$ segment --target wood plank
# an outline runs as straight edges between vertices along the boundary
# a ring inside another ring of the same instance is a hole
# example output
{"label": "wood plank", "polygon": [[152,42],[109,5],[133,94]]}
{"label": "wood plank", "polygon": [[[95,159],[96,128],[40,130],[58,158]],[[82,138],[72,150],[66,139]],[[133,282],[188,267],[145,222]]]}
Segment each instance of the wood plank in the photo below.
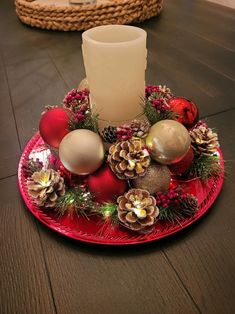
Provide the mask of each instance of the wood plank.
{"label": "wood plank", "polygon": [[[27,26],[19,21],[15,13],[14,0],[8,1],[4,0],[0,2],[0,11],[5,13],[1,15],[0,26],[0,36],[5,39],[0,42],[0,44],[6,65],[14,65],[18,63],[27,62],[27,60],[39,59],[59,57],[65,57],[72,53],[77,53],[81,47],[81,32],[72,32],[48,31]],[[7,36],[5,36],[5,29],[7,29]]]}
{"label": "wood plank", "polygon": [[235,115],[235,110],[234,110],[210,118],[209,124],[219,130],[221,145],[225,159],[232,160],[232,163],[228,162],[229,171],[227,173],[227,177],[222,192],[210,210],[201,221],[187,230],[182,234],[173,239],[171,243],[166,243],[165,253],[170,262],[177,272],[185,285],[203,313],[233,313],[235,304],[234,296],[235,282],[235,276],[234,272],[235,258],[234,228],[235,216],[234,208],[235,198],[234,192],[235,186],[234,181],[235,165],[234,161],[235,149],[233,144],[234,140],[235,127],[234,123]]}
{"label": "wood plank", "polygon": [[14,118],[9,91],[9,89],[6,74],[3,62],[1,56],[0,52],[0,115],[1,119],[0,128],[0,144],[1,150],[0,173],[0,178],[6,177],[8,176],[15,175],[17,171],[18,164],[18,160],[20,155],[20,150]]}
{"label": "wood plank", "polygon": [[[151,36],[151,33],[154,33],[154,39],[157,43],[161,44],[162,40],[170,45],[169,49],[173,51],[175,48],[181,52],[182,54],[186,54],[194,59],[198,62],[204,64],[214,71],[221,74],[226,77],[234,81],[235,81],[235,69],[234,60],[235,54],[234,52],[215,43],[199,36],[195,32],[198,27],[192,28],[185,28],[184,23],[183,25],[179,23],[177,24],[173,21],[165,19],[160,19],[159,22],[152,21],[150,25],[146,24],[145,28],[148,32],[148,36]],[[174,33],[174,36],[172,36],[168,35]],[[169,36],[171,37],[169,42]]]}
{"label": "wood plank", "polygon": [[0,211],[1,215],[0,226],[0,244],[1,252],[0,275],[0,313],[35,314],[54,314],[55,310],[52,295],[49,283],[39,235],[33,217],[28,212],[21,202],[17,185],[17,176],[0,181],[0,190],[1,206]]}
{"label": "wood plank", "polygon": [[197,313],[198,310],[176,275],[162,253],[160,247],[145,246],[132,248],[106,248],[95,246],[91,246],[58,236],[42,226],[40,231],[55,298],[56,306],[58,313],[64,314],[77,313],[89,314],[94,312],[107,314],[112,313],[182,313]]}
{"label": "wood plank", "polygon": [[[16,15],[14,1],[12,0],[8,1],[4,0],[0,2],[0,10],[1,14],[0,25],[0,34],[2,39],[0,44],[4,59],[7,64],[11,63],[15,63],[19,62],[26,61],[30,58],[39,58],[46,57],[47,54],[45,50],[49,37],[45,31],[35,29],[28,27],[21,23]],[[50,42],[53,41],[51,35]],[[46,38],[43,42],[42,37]]]}
{"label": "wood plank", "polygon": [[222,18],[227,20],[228,21],[232,20],[234,21],[235,19],[234,12],[235,11],[230,8],[224,6],[220,6],[216,4],[208,3],[205,6],[205,0],[197,0],[197,4],[199,9],[200,7],[203,11],[207,11],[211,16],[211,14],[221,19]]}
{"label": "wood plank", "polygon": [[223,14],[219,14],[220,10],[216,10],[218,14],[211,13],[210,6],[217,6],[213,4],[205,3],[202,5],[200,7],[196,1],[178,0],[172,1],[167,1],[162,15],[164,15],[166,19],[179,25],[179,21],[184,24],[186,28],[191,29],[197,34],[222,46],[234,51],[235,47],[234,36],[235,32],[232,26],[234,23],[234,18],[232,19],[224,18]]}
{"label": "wood plank", "polygon": [[64,96],[68,89],[62,80],[52,61],[48,58],[41,59],[37,59],[10,65],[7,66],[7,72],[12,96],[12,100],[15,113],[17,126],[19,131],[19,136],[23,148],[27,141],[38,129],[38,124],[41,114],[41,113],[46,105],[57,105],[61,104]]}
{"label": "wood plank", "polygon": [[78,87],[78,86],[80,82],[85,76],[85,72],[84,68],[82,55],[81,48],[78,49],[80,50],[77,50],[64,56],[56,57],[53,58],[53,62],[54,62],[61,76],[70,90],[70,89]]}
{"label": "wood plank", "polygon": [[[169,85],[173,92],[177,95],[185,96],[195,101],[198,105],[201,116],[206,116],[229,109],[234,108],[234,104],[235,96],[233,91],[235,85],[233,82],[217,73],[212,71],[202,64],[190,58],[187,54],[183,54],[176,49],[174,49],[167,43],[162,41],[155,45],[156,48],[150,46],[148,53],[148,64],[147,81],[152,83],[154,78],[159,82]],[[165,51],[170,51],[166,55]],[[224,100],[227,96],[228,101]],[[226,97],[225,95],[225,89],[226,90]],[[151,41],[151,36],[149,40]]]}

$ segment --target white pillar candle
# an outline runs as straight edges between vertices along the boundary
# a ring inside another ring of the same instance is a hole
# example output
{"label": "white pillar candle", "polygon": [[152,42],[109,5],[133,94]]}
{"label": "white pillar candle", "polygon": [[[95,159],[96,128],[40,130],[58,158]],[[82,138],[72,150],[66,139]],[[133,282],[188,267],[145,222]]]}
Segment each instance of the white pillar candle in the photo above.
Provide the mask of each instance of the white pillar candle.
{"label": "white pillar candle", "polygon": [[91,104],[99,116],[99,127],[101,129],[109,125],[118,125],[129,122],[143,114],[143,109],[141,105],[141,101],[144,97],[145,79],[145,73],[147,56],[146,41],[146,32],[139,28],[131,26],[117,25],[109,25],[105,26],[99,26],[84,32],[82,36],[83,42],[82,46],[84,63],[90,91]]}

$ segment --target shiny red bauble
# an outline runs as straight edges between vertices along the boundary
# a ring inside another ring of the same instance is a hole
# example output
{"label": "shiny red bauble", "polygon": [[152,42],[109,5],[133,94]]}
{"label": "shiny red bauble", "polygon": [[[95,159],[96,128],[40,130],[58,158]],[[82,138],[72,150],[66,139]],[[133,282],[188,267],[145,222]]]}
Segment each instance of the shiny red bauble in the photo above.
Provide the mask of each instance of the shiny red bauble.
{"label": "shiny red bauble", "polygon": [[183,159],[182,159],[178,162],[174,164],[172,164],[168,166],[170,170],[173,175],[179,175],[183,174],[188,170],[191,165],[194,158],[194,153],[192,148],[190,148],[188,152]]}
{"label": "shiny red bauble", "polygon": [[60,143],[65,135],[69,133],[70,132],[69,127],[70,118],[69,117],[68,111],[62,108],[54,108],[45,112],[42,116],[39,124],[39,128],[40,134],[45,143],[55,148],[58,148]]}
{"label": "shiny red bauble", "polygon": [[89,190],[93,195],[96,202],[100,203],[111,202],[115,202],[118,196],[123,195],[127,188],[127,184],[126,180],[121,180],[116,177],[116,176],[109,167],[108,165],[105,165],[97,171],[93,174],[92,174],[88,177],[87,182]]}
{"label": "shiny red bauble", "polygon": [[171,111],[172,111],[178,114],[179,116],[176,120],[181,123],[187,128],[191,128],[198,122],[199,116],[198,108],[197,108],[196,104],[184,97],[181,97],[177,96],[171,98],[168,103],[170,107]]}

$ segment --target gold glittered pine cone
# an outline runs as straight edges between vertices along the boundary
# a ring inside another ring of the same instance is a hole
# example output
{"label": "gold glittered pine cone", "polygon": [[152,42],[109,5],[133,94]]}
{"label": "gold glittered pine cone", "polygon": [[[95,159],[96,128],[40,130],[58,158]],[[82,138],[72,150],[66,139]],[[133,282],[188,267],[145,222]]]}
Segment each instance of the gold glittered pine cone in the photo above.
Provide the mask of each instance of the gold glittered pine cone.
{"label": "gold glittered pine cone", "polygon": [[206,127],[202,125],[200,125],[200,126],[190,131],[191,141],[192,148],[194,149],[195,154],[199,155],[203,154],[204,155],[211,155],[216,152],[219,146],[218,138],[217,133],[213,132],[211,128]]}
{"label": "gold glittered pine cone", "polygon": [[129,139],[131,140],[122,141],[112,145],[109,150],[108,161],[111,168],[118,178],[123,179],[133,179],[139,176],[143,176],[146,172],[146,171],[150,164],[150,158],[149,153],[140,139]]}
{"label": "gold glittered pine cone", "polygon": [[149,124],[148,120],[138,120],[136,119],[131,122],[130,127],[133,131],[133,135],[134,137],[145,138],[148,134],[150,127],[150,122]]}
{"label": "gold glittered pine cone", "polygon": [[162,97],[166,99],[169,99],[173,97],[173,95],[170,88],[169,88],[165,85],[162,86],[162,85],[157,86],[159,87],[159,97]]}
{"label": "gold glittered pine cone", "polygon": [[132,230],[139,231],[151,227],[156,221],[156,219],[159,214],[159,210],[157,206],[156,207],[156,202],[155,198],[151,196],[147,190],[137,189],[131,189],[126,193],[122,196],[117,199],[118,205],[118,217],[121,222],[128,228]]}
{"label": "gold glittered pine cone", "polygon": [[65,191],[64,179],[59,175],[59,173],[52,169],[42,170],[33,174],[31,178],[27,182],[27,186],[29,195],[33,198],[38,206],[51,207],[55,207],[56,203],[58,197],[64,195]]}

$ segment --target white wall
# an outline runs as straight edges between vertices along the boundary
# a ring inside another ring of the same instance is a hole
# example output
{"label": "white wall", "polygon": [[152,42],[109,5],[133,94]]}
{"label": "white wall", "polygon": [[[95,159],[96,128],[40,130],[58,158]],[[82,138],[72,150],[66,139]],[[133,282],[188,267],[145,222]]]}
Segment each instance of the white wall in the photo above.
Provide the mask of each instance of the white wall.
{"label": "white wall", "polygon": [[212,2],[225,6],[235,9],[235,0],[208,0],[206,1]]}

